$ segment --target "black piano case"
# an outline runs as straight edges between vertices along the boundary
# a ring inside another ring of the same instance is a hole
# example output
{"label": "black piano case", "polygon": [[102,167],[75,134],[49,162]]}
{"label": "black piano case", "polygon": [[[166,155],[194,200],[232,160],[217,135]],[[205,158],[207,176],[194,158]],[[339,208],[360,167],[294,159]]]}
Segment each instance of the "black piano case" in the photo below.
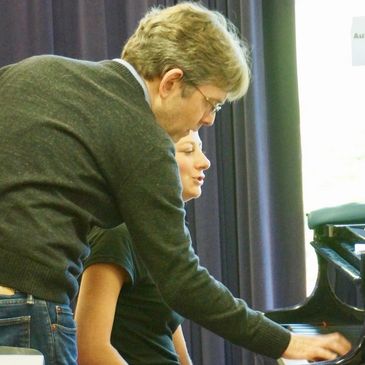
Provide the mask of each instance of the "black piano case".
{"label": "black piano case", "polygon": [[[318,275],[316,284],[312,294],[303,302],[295,306],[267,312],[266,316],[281,324],[293,332],[304,334],[339,332],[343,334],[352,342],[353,348],[349,353],[332,361],[325,361],[311,362],[311,364],[326,365],[356,365],[365,364],[365,311],[364,307],[365,299],[365,204],[352,203],[339,206],[325,208],[311,212],[307,215],[309,227],[313,230],[313,240],[311,244],[316,252],[318,263]],[[356,296],[355,300],[349,303],[343,298],[339,297],[333,279],[334,275],[342,278],[346,283],[350,283]]]}

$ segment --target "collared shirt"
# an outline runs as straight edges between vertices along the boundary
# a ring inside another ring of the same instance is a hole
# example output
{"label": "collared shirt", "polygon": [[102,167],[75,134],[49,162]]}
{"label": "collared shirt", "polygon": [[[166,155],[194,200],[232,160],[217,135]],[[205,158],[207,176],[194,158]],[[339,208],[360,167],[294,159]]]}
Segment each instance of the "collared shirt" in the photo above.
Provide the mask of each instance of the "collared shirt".
{"label": "collared shirt", "polygon": [[134,67],[131,64],[124,60],[119,58],[116,58],[112,60],[120,63],[126,67],[129,70],[139,83],[143,89],[146,101],[151,107],[151,102],[150,98],[145,81],[143,79],[138,73]]}

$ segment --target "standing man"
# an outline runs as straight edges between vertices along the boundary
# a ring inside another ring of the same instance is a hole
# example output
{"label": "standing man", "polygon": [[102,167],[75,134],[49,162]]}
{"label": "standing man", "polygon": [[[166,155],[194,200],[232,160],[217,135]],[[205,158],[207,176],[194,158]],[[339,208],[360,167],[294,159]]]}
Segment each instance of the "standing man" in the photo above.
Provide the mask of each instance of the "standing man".
{"label": "standing man", "polygon": [[121,59],[98,62],[90,62],[53,56],[37,56],[0,69],[0,345],[30,347],[40,350],[45,356],[46,364],[76,365],[75,326],[69,304],[78,292],[77,279],[82,269],[81,260],[89,254],[85,236],[93,226],[113,227],[123,222],[127,224],[137,251],[144,261],[167,304],[179,313],[238,345],[275,358],[283,355],[289,358],[332,358],[349,350],[349,343],[339,335],[311,337],[294,336],[259,313],[248,308],[244,301],[235,298],[201,266],[191,246],[190,235],[184,224],[184,212],[177,166],[174,157],[173,142],[202,126],[210,126],[222,104],[242,97],[247,90],[249,79],[246,52],[232,25],[220,14],[193,3],[182,3],[169,8],[152,10],[141,20],[140,25],[124,47]]}

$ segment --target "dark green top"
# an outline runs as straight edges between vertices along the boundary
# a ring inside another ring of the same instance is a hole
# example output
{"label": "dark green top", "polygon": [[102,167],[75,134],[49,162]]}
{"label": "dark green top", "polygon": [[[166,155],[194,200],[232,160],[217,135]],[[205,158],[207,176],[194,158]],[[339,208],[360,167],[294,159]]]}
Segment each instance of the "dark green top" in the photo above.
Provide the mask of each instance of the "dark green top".
{"label": "dark green top", "polygon": [[185,214],[177,165],[174,156],[174,145],[168,135],[156,122],[139,83],[124,66],[114,61],[90,62],[55,56],[37,56],[0,69],[0,283],[51,301],[67,303],[74,297],[78,289],[77,280],[82,268],[81,262],[89,252],[86,238],[91,226],[110,228],[125,222],[131,235],[135,249],[144,262],[167,304],[185,318],[189,318],[234,343],[273,357],[279,357],[287,347],[290,337],[289,332],[264,317],[262,313],[251,310],[243,300],[235,299],[226,287],[211,277],[205,268],[200,266],[198,258],[192,249],[190,236],[184,222]]}
{"label": "dark green top", "polygon": [[130,235],[125,224],[123,224],[115,228],[106,230],[95,228],[88,238],[91,245],[91,253],[85,263],[85,268],[96,263],[113,263],[125,269],[129,276],[131,282],[124,284],[118,299],[112,333],[111,341],[113,345],[130,365],[155,364],[178,365],[179,361],[173,344],[172,335],[184,319],[169,308],[163,300],[156,286],[144,265],[134,251]]}

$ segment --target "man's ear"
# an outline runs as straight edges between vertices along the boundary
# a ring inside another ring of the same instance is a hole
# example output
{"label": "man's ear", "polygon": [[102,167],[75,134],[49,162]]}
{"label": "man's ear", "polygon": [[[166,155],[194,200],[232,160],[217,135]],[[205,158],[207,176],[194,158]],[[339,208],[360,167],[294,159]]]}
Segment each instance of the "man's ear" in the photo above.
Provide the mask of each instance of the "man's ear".
{"label": "man's ear", "polygon": [[182,70],[178,68],[174,68],[166,72],[163,76],[160,82],[159,89],[160,96],[163,98],[167,97],[170,93],[175,91],[176,90],[181,88],[181,81],[183,77],[184,74]]}

